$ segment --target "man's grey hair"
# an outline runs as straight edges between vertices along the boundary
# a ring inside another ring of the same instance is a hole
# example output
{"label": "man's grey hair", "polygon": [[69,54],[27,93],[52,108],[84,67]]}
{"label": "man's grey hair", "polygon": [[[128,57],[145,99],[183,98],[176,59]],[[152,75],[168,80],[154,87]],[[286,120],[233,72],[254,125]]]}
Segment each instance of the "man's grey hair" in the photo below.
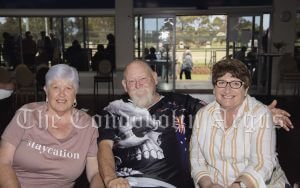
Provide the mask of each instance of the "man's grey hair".
{"label": "man's grey hair", "polygon": [[126,65],[123,73],[123,79],[126,80],[126,76],[128,67],[132,64],[140,64],[144,66],[147,70],[148,71],[151,73],[155,72],[154,71],[150,66],[149,64],[144,61],[140,59],[137,59],[133,60],[133,61]]}
{"label": "man's grey hair", "polygon": [[77,70],[75,68],[65,64],[58,64],[53,66],[48,70],[48,71],[45,77],[45,83],[46,87],[49,87],[52,81],[57,80],[65,80],[70,81],[73,85],[77,94],[77,92],[79,88],[79,78]]}

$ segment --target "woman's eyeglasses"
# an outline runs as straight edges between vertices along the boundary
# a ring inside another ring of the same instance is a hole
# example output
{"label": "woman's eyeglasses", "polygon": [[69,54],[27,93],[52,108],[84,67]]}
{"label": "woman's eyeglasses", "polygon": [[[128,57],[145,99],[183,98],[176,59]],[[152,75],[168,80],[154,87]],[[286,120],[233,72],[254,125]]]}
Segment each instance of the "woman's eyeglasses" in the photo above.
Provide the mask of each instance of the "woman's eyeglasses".
{"label": "woman's eyeglasses", "polygon": [[232,89],[237,89],[241,88],[241,86],[245,83],[242,81],[233,81],[229,82],[222,80],[217,80],[215,84],[218,88],[223,88],[227,87],[228,83],[229,85]]}

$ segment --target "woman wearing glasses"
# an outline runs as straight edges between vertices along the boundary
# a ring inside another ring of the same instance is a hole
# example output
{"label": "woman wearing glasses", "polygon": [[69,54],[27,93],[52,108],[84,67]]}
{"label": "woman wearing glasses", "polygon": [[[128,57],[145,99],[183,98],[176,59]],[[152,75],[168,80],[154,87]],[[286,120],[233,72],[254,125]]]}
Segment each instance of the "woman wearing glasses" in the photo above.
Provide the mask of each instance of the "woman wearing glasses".
{"label": "woman wearing glasses", "polygon": [[248,90],[250,86],[250,75],[245,64],[235,59],[230,59],[217,62],[213,67],[212,72],[212,82],[214,86],[214,93],[216,100],[203,108],[198,112],[194,123],[190,146],[191,172],[196,187],[207,188],[219,188],[226,187],[235,188],[246,187],[250,188],[255,187],[259,188],[270,187],[284,187],[289,185],[284,173],[280,167],[277,159],[275,150],[276,140],[275,129],[273,128],[272,115],[268,108],[254,98],[248,95]]}

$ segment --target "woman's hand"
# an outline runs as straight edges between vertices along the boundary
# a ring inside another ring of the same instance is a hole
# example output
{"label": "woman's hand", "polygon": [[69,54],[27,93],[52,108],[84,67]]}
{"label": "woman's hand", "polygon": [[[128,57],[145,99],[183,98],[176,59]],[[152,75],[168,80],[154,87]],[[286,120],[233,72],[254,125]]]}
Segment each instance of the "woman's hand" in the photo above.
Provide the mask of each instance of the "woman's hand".
{"label": "woman's hand", "polygon": [[276,109],[277,101],[278,100],[273,100],[272,103],[267,107],[271,110],[273,117],[274,118],[272,118],[275,125],[279,125],[287,131],[294,128],[294,127],[290,119],[290,115],[291,116],[287,111],[277,108]]}
{"label": "woman's hand", "polygon": [[224,188],[224,187],[216,183],[214,183],[212,182],[210,177],[206,176],[205,176],[201,178],[200,179],[198,182],[199,187],[204,188]]}

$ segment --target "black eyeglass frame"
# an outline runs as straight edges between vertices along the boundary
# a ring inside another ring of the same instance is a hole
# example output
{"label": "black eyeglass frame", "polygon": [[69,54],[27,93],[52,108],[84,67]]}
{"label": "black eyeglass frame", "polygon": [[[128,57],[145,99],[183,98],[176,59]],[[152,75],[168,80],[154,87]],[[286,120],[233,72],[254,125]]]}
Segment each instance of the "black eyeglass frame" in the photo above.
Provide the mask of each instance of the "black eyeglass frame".
{"label": "black eyeglass frame", "polygon": [[[224,80],[218,80],[215,82],[215,86],[219,88],[226,88],[228,84],[232,89],[237,89],[241,88],[244,84],[244,82],[242,81],[234,81],[228,82]],[[225,86],[221,86],[217,84],[221,82],[225,82],[226,84]],[[240,83],[239,87],[234,86],[233,82],[234,83]]]}

